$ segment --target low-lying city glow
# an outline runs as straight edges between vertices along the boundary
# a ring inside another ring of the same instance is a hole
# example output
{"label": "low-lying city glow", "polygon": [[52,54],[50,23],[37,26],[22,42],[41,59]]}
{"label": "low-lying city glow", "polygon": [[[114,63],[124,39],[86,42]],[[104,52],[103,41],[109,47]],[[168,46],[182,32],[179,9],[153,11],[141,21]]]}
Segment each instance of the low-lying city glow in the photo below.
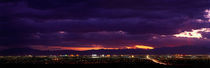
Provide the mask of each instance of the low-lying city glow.
{"label": "low-lying city glow", "polygon": [[73,56],[66,54],[62,55],[46,55],[38,56],[34,55],[16,56],[0,56],[0,64],[37,64],[110,64],[114,63],[114,64],[118,63],[133,64],[140,64],[145,65],[143,64],[149,65],[153,65],[155,62],[155,65],[160,65],[169,66],[184,65],[190,65],[190,66],[199,64],[204,65],[209,65],[209,61],[208,60],[210,59],[209,55],[184,55],[180,54],[176,55],[177,54],[173,55],[129,55],[123,54],[125,55],[114,55],[106,54],[108,55],[103,54],[99,54],[83,55],[79,55]]}

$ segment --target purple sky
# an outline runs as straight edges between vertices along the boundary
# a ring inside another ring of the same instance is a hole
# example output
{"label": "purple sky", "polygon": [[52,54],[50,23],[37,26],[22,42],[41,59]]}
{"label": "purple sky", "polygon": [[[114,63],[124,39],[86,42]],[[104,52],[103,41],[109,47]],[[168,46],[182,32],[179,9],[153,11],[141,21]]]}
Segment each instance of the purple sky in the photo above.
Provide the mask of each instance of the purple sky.
{"label": "purple sky", "polygon": [[[40,47],[40,50],[44,48],[49,49],[63,47],[90,47],[119,48],[129,46],[141,45],[150,46],[157,48],[162,47],[192,46],[205,46],[210,47],[210,0],[0,0],[0,49],[9,48],[25,47],[29,47],[37,49]],[[175,34],[187,33],[188,37],[176,37]],[[198,38],[196,37],[200,34],[202,37]],[[198,32],[192,32],[198,30]]]}

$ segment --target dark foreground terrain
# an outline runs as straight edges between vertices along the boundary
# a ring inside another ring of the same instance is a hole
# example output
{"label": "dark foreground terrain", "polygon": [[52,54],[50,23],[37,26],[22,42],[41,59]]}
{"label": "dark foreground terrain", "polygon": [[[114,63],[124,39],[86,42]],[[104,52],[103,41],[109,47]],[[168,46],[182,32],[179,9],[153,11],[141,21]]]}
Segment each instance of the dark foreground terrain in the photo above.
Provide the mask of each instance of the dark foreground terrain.
{"label": "dark foreground terrain", "polygon": [[150,67],[165,67],[169,68],[180,67],[195,67],[210,66],[210,59],[208,55],[198,55],[194,56],[190,55],[186,56],[168,55],[159,55],[161,56],[153,55],[131,55],[117,56],[119,55],[113,56],[68,56],[62,55],[64,56],[0,56],[0,63],[2,68],[4,67],[8,68],[9,67],[16,67],[39,68],[41,67],[45,68],[54,67],[80,67],[85,68],[89,67],[94,68],[99,68],[103,67],[108,68],[131,68]]}

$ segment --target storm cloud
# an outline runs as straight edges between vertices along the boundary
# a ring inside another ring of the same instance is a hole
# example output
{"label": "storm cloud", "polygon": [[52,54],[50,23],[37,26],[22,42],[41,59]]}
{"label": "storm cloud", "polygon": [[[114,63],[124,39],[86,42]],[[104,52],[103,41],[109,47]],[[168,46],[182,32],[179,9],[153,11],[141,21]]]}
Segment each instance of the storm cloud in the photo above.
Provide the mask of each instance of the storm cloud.
{"label": "storm cloud", "polygon": [[[119,47],[137,45],[147,45],[156,47],[160,47],[192,45],[201,45],[208,46],[209,38],[209,32],[201,33],[206,37],[205,39],[179,38],[172,36],[185,31],[190,31],[193,29],[210,28],[210,22],[201,22],[197,20],[199,19],[203,21],[209,20],[204,17],[206,9],[210,9],[210,1],[206,0],[142,0],[0,0],[0,46],[9,48],[20,47],[28,47],[40,45],[47,46],[85,47],[93,45],[100,45],[104,47]],[[185,43],[185,41],[190,41],[192,44]]]}

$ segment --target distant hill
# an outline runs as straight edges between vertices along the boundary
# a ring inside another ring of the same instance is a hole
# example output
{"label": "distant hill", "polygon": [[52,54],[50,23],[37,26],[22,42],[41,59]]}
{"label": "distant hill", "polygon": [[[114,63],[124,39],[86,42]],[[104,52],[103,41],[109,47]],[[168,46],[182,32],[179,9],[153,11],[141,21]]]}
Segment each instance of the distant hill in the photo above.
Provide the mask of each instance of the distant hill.
{"label": "distant hill", "polygon": [[210,54],[210,48],[206,47],[192,46],[184,46],[180,47],[168,47],[158,48],[151,50],[135,49],[127,49],[111,50],[104,50],[106,49],[96,50],[80,51],[69,50],[65,50],[49,51],[42,51],[29,48],[14,48],[1,51],[0,50],[0,55],[4,55],[2,56],[8,55],[12,56],[19,55],[55,55],[72,54],[88,55],[95,54],[113,54],[117,55],[124,54],[134,54],[132,55],[139,54],[159,54],[157,55],[163,54],[161,55],[168,54]]}
{"label": "distant hill", "polygon": [[1,51],[0,50],[0,55],[5,55],[3,56],[7,55],[9,56],[24,55],[56,55],[65,54],[72,53],[76,53],[77,51],[70,50],[66,50],[54,51],[42,51],[29,48],[11,48],[13,49],[9,49]]}
{"label": "distant hill", "polygon": [[151,50],[151,53],[154,54],[210,54],[210,48],[209,47],[197,46],[182,46],[180,47],[169,47],[157,48],[153,50]]}

